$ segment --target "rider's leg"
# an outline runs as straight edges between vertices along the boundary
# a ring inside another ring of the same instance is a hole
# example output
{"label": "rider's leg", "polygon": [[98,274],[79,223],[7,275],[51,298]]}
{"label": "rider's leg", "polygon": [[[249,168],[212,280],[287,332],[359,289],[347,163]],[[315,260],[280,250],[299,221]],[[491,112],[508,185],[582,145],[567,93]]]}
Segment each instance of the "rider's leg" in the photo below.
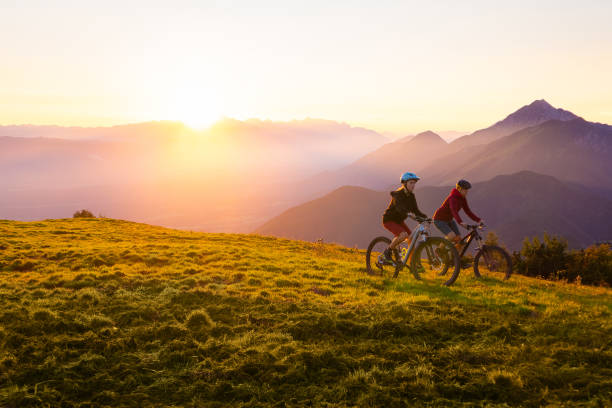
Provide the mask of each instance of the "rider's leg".
{"label": "rider's leg", "polygon": [[[462,250],[461,249],[461,245],[460,243],[461,239],[458,228],[454,220],[449,221],[434,220],[434,224],[441,233],[444,234],[445,239],[449,240],[449,241],[453,242],[458,251]],[[440,244],[440,248],[444,245]]]}
{"label": "rider's leg", "polygon": [[386,249],[384,253],[385,257],[389,260],[392,260],[392,251],[401,243],[408,238],[409,238],[409,234],[405,231],[402,232],[396,236],[394,238],[387,249]]}
{"label": "rider's leg", "polygon": [[454,242],[456,249],[457,247],[458,252],[461,252],[462,247],[461,238],[458,226],[454,220],[449,221],[449,226],[451,230],[447,237],[451,242]]}
{"label": "rider's leg", "polygon": [[452,242],[459,253],[460,253],[463,248],[463,244],[461,241],[461,237],[453,232],[451,232],[445,236],[446,239]]}
{"label": "rider's leg", "polygon": [[402,232],[396,236],[394,238],[389,246],[390,249],[392,250],[396,248],[400,243],[407,239],[409,235],[408,232],[404,231]]}
{"label": "rider's leg", "polygon": [[451,232],[446,235],[445,236],[446,239],[457,244],[461,239],[461,237],[453,232]]}
{"label": "rider's leg", "polygon": [[404,221],[400,224],[396,224],[398,225],[398,232],[395,236],[394,240],[391,242],[390,247],[391,249],[395,249],[395,247],[405,240],[409,238],[411,231]]}
{"label": "rider's leg", "polygon": [[393,233],[394,237],[388,248],[385,251],[385,256],[389,259],[391,259],[391,251],[395,249],[399,244],[409,237],[411,232],[405,223],[401,223],[401,224],[393,222],[388,222],[383,224],[384,227],[392,233]]}

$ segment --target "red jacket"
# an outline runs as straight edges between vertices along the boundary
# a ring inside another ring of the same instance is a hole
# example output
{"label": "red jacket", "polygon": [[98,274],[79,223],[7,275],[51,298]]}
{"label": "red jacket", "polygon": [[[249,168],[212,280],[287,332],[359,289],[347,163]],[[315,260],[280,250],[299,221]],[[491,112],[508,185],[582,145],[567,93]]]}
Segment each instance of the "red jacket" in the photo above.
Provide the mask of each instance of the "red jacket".
{"label": "red jacket", "polygon": [[480,222],[480,218],[475,215],[470,209],[466,200],[456,188],[453,189],[442,205],[434,214],[433,219],[450,222],[454,218],[459,223],[463,223],[458,213],[462,209],[464,209],[465,213],[476,222]]}

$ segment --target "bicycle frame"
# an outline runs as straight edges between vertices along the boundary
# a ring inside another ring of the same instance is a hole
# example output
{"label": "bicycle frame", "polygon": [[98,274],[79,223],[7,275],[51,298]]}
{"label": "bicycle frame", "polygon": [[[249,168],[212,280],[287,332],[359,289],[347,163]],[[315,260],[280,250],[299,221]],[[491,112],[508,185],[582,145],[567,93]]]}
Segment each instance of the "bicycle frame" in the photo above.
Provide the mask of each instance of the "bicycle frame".
{"label": "bicycle frame", "polygon": [[423,221],[416,226],[410,237],[411,243],[403,257],[400,253],[400,259],[403,266],[406,266],[408,260],[411,254],[414,250],[418,242],[425,241],[429,235],[428,226],[424,225],[429,223],[427,221]]}
{"label": "bicycle frame", "polygon": [[482,237],[477,230],[478,226],[467,226],[472,230],[459,241],[463,246],[462,250],[459,254],[460,258],[464,256],[468,249],[472,241],[477,240],[477,246],[475,249],[476,252],[480,250],[483,245],[482,241]]}

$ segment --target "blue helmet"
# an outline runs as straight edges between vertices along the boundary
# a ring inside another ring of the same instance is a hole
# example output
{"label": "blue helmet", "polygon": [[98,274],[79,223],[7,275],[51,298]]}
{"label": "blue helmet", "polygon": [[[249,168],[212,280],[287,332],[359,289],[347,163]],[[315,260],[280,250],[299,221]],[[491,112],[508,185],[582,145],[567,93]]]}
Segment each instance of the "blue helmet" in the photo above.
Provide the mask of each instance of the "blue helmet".
{"label": "blue helmet", "polygon": [[420,176],[419,178],[415,173],[410,172],[406,172],[402,174],[400,181],[402,184],[410,180],[420,180]]}

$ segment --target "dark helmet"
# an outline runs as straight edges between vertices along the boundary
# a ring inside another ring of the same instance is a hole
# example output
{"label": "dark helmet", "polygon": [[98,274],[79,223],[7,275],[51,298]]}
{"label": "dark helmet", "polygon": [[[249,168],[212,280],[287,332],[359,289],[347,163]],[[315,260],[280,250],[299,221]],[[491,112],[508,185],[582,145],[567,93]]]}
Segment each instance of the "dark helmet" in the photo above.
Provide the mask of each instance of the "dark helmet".
{"label": "dark helmet", "polygon": [[456,184],[456,185],[457,188],[461,187],[463,189],[468,190],[472,187],[471,184],[471,183],[464,179],[460,179]]}

